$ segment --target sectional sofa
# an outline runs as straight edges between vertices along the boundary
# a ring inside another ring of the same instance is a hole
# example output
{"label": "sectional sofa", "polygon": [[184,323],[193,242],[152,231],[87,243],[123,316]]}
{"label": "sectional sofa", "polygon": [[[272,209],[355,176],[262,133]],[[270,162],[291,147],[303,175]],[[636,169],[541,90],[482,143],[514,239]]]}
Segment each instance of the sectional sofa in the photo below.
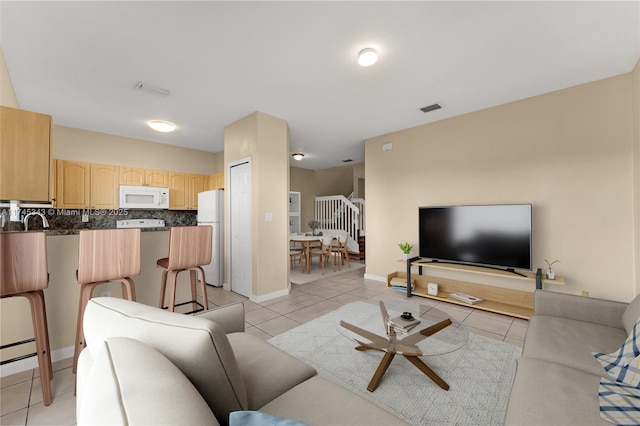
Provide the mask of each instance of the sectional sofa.
{"label": "sectional sofa", "polygon": [[591,353],[612,353],[618,351],[629,335],[640,315],[640,294],[630,304],[538,290],[535,294],[535,314],[530,320],[524,344],[522,357],[518,361],[516,374],[507,408],[505,425],[612,425],[600,417],[600,406],[598,392],[601,378],[608,374]]}
{"label": "sectional sofa", "polygon": [[318,376],[313,368],[262,340],[244,332],[244,306],[240,303],[209,311],[196,316],[185,316],[138,303],[116,298],[99,297],[89,300],[84,317],[84,331],[87,347],[80,353],[77,375],[77,425],[98,424],[121,425],[234,424],[234,418],[240,418],[235,424],[276,424],[276,420],[289,424],[362,425],[397,425],[405,423],[393,415],[355,394]]}

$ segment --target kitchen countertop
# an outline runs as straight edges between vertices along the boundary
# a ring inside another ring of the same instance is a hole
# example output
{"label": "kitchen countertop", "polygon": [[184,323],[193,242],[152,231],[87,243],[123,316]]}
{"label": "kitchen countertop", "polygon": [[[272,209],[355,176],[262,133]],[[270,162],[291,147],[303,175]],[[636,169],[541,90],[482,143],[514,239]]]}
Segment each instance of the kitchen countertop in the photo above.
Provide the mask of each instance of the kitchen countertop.
{"label": "kitchen countertop", "polygon": [[[48,229],[44,230],[47,237],[48,236],[75,235],[78,235],[81,230],[94,229],[117,229],[115,228],[80,228],[78,229]],[[145,228],[140,228],[142,232],[150,232],[165,231],[169,231],[171,227],[166,225],[165,227]],[[9,231],[5,230],[0,230],[0,233],[15,232],[26,232],[21,230],[13,230]],[[41,232],[43,229],[32,229],[27,232]]]}

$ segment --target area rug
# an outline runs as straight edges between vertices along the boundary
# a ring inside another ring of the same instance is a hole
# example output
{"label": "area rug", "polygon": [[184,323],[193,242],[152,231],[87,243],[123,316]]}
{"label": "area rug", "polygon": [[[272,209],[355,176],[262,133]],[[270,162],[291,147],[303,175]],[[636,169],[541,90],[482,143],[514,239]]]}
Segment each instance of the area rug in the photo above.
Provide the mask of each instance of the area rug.
{"label": "area rug", "polygon": [[340,269],[337,265],[334,273],[332,266],[329,264],[325,266],[324,274],[322,274],[322,270],[319,264],[319,258],[313,258],[311,263],[310,274],[303,272],[299,264],[297,262],[294,269],[290,270],[290,282],[294,284],[306,284],[321,279],[340,275],[352,271],[361,269],[365,267],[364,263],[354,262],[350,263],[350,268],[345,264]]}
{"label": "area rug", "polygon": [[349,311],[366,309],[365,302],[355,302],[268,340],[272,344],[314,367],[321,376],[342,386],[371,401],[412,425],[502,425],[518,358],[522,352],[519,347],[471,333],[468,344],[460,350],[444,355],[421,357],[425,362],[450,385],[450,391],[444,391],[401,356],[396,356],[375,391],[370,393],[366,388],[382,357],[382,353],[377,351],[354,351],[355,343],[338,331],[339,320]]}

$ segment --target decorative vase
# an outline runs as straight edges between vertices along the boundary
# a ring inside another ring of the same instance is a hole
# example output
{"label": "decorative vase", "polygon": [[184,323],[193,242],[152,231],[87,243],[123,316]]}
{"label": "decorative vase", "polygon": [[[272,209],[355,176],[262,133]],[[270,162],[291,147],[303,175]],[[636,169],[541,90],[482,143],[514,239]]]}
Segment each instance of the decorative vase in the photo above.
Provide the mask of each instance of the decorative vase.
{"label": "decorative vase", "polygon": [[405,261],[409,259],[410,258],[410,254],[403,253],[402,256],[402,260],[406,260]]}
{"label": "decorative vase", "polygon": [[555,272],[553,270],[549,269],[548,271],[547,269],[547,278],[551,280],[554,280],[555,278]]}

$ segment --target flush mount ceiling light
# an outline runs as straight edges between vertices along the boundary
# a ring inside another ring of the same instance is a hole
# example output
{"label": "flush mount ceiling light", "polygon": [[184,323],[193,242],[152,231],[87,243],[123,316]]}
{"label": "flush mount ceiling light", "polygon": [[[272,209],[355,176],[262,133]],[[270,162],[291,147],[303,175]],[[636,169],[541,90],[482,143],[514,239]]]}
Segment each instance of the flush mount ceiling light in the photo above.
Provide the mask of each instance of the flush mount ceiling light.
{"label": "flush mount ceiling light", "polygon": [[299,161],[303,159],[305,154],[297,152],[299,153],[296,153],[292,154],[292,156],[295,160]]}
{"label": "flush mount ceiling light", "polygon": [[376,51],[372,48],[365,48],[359,52],[358,57],[358,63],[360,66],[367,67],[372,65],[376,63],[378,59],[378,55]]}
{"label": "flush mount ceiling light", "polygon": [[156,120],[152,120],[147,123],[150,128],[156,131],[165,133],[172,132],[176,129],[176,125],[173,123],[166,121]]}

